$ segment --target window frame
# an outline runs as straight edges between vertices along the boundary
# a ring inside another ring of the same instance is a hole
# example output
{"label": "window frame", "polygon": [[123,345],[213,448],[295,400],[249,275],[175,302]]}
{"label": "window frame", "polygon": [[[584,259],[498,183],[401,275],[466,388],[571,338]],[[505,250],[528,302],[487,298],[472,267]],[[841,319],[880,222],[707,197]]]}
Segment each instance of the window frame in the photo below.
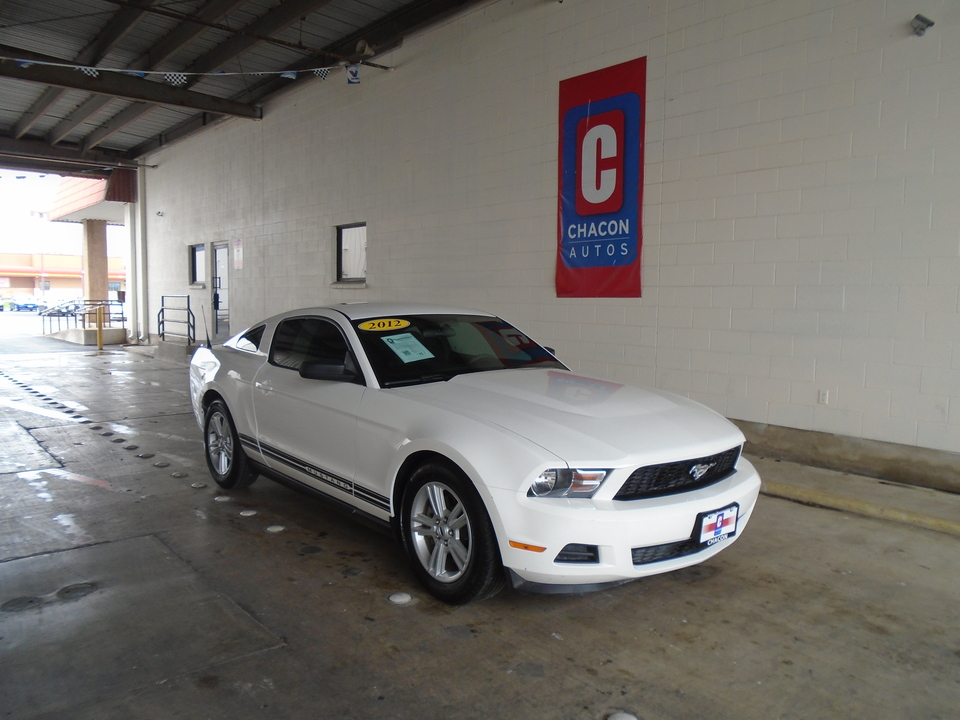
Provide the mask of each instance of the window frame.
{"label": "window frame", "polygon": [[[335,282],[338,284],[349,284],[353,285],[365,283],[367,278],[366,258],[367,236],[366,230],[367,226],[366,222],[350,223],[336,226],[336,275]],[[345,268],[344,252],[349,251],[350,247],[344,248],[344,231],[357,229],[358,228],[363,228],[362,269],[362,275],[354,277],[344,277]]]}
{"label": "window frame", "polygon": [[[356,379],[352,382],[362,385],[366,384],[364,374],[357,360],[355,352],[342,328],[333,319],[321,316],[310,315],[285,318],[274,328],[267,354],[267,362],[274,367],[299,373],[300,368],[304,362],[323,362],[329,359],[312,355],[306,352],[304,348],[294,347],[303,337],[303,326],[307,323],[316,323],[315,328],[323,327],[330,339],[335,337],[342,341],[343,362],[345,367],[356,371]],[[286,330],[295,323],[299,324],[297,334],[293,336],[284,334]],[[313,340],[322,339],[321,333],[314,333]],[[283,359],[277,358],[279,354],[285,355]],[[342,351],[338,344],[337,355]],[[292,347],[287,347],[286,343],[291,343]]]}
{"label": "window frame", "polygon": [[206,247],[205,243],[188,245],[188,270],[189,284],[194,287],[205,287],[207,280]]}

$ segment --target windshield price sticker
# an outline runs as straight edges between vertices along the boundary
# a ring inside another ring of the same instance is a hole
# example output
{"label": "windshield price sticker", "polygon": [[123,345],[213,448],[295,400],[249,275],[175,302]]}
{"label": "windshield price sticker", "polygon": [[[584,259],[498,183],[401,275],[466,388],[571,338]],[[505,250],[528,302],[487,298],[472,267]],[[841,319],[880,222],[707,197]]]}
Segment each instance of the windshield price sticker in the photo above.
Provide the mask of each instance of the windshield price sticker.
{"label": "windshield price sticker", "polygon": [[735,504],[706,514],[701,519],[699,542],[708,546],[713,545],[720,541],[733,536],[736,532],[739,506]]}
{"label": "windshield price sticker", "polygon": [[388,331],[402,329],[410,326],[410,322],[406,320],[394,318],[385,318],[366,321],[358,325],[359,329],[366,331]]}
{"label": "windshield price sticker", "polygon": [[434,358],[435,356],[413,335],[409,333],[383,337],[382,339],[399,358],[405,363]]}

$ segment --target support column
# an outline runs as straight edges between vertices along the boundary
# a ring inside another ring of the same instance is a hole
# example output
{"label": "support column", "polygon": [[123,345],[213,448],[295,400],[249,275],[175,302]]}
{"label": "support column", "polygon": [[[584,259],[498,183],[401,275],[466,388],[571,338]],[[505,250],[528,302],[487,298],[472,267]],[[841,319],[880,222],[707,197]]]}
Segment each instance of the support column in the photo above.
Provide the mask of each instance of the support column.
{"label": "support column", "polygon": [[91,300],[108,300],[108,268],[106,234],[106,228],[107,222],[103,220],[83,220],[84,232],[83,255],[83,298]]}

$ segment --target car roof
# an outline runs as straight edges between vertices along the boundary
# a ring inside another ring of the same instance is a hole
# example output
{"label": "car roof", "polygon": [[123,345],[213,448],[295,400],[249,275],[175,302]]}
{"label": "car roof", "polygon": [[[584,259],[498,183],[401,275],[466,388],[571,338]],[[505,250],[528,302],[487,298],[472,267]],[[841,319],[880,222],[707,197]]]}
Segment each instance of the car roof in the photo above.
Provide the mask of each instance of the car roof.
{"label": "car roof", "polygon": [[424,315],[445,314],[474,315],[494,317],[491,313],[472,309],[451,306],[420,303],[392,302],[357,302],[353,303],[344,303],[323,307],[303,308],[287,311],[273,317],[277,319],[332,310],[342,314],[352,321],[375,318],[382,318],[397,315]]}

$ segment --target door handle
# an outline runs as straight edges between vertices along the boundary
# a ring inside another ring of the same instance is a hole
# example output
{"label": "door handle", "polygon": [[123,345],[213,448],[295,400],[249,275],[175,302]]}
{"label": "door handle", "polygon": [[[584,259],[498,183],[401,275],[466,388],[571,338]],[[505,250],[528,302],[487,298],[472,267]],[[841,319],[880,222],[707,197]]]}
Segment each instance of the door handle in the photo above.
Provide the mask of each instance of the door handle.
{"label": "door handle", "polygon": [[272,391],[272,385],[268,382],[262,382],[256,381],[254,384],[255,388],[263,391],[268,392]]}

